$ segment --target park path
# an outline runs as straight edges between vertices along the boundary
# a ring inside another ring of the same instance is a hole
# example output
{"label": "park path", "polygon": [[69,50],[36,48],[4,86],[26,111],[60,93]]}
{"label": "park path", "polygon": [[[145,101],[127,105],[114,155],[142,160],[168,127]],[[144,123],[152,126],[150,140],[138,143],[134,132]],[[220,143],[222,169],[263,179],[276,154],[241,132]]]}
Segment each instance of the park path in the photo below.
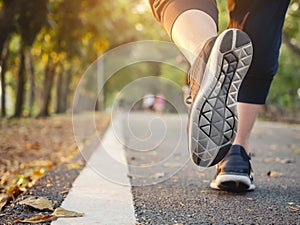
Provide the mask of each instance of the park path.
{"label": "park path", "polygon": [[102,145],[96,150],[75,182],[69,194],[61,206],[66,208],[85,213],[85,217],[70,219],[60,219],[51,224],[57,225],[62,224],[86,224],[90,225],[95,224],[134,224],[138,222],[142,224],[273,224],[300,224],[300,125],[266,122],[259,121],[254,128],[251,140],[252,160],[254,171],[254,180],[257,187],[255,191],[241,194],[235,194],[209,189],[209,183],[215,172],[215,168],[202,169],[196,167],[190,163],[186,143],[186,127],[187,115],[140,113],[136,112],[126,116],[115,116],[103,139]]}

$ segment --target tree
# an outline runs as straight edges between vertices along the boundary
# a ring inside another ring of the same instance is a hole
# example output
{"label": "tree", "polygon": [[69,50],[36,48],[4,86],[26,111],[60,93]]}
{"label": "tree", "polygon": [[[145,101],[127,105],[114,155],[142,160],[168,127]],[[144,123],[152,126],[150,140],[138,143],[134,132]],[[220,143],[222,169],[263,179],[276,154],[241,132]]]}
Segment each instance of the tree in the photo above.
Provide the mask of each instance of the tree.
{"label": "tree", "polygon": [[2,93],[1,102],[1,115],[4,116],[6,115],[6,100],[5,102],[6,94],[6,80],[5,75],[7,67],[6,68],[6,63],[8,56],[8,44],[9,40],[8,40],[10,35],[13,30],[14,26],[16,12],[19,10],[20,5],[20,1],[18,0],[4,0],[0,1],[0,55],[1,77],[1,89]]}
{"label": "tree", "polygon": [[4,0],[0,1],[0,55],[2,55],[2,52],[6,41],[13,30],[14,29],[15,17],[20,8],[21,3],[20,0]]}
{"label": "tree", "polygon": [[46,24],[47,12],[47,0],[32,0],[30,1],[22,0],[19,12],[19,16],[17,22],[17,29],[21,36],[20,61],[19,67],[17,87],[16,91],[17,91],[16,97],[14,117],[20,117],[22,114],[22,109],[24,102],[26,77],[25,76],[25,58],[26,54],[30,54],[30,48],[34,42],[35,38],[42,27]]}
{"label": "tree", "polygon": [[300,44],[299,40],[300,32],[300,24],[299,26],[300,18],[300,9],[299,11],[300,4],[298,0],[294,0],[291,4],[287,13],[285,24],[283,32],[283,42],[287,47],[291,49],[291,50],[296,56],[300,58],[300,47],[299,49]]}

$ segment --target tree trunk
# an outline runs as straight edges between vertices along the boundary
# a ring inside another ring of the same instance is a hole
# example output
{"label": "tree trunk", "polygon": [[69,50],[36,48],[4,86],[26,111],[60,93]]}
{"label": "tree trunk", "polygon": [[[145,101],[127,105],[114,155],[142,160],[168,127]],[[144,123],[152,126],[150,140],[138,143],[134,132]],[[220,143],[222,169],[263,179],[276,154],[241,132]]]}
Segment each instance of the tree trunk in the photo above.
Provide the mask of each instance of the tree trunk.
{"label": "tree trunk", "polygon": [[23,107],[25,92],[25,84],[26,80],[25,73],[25,59],[24,48],[25,47],[21,46],[20,51],[20,62],[18,76],[17,87],[16,92],[17,90],[16,97],[15,108],[15,112],[13,117],[20,118],[22,115]]}
{"label": "tree trunk", "polygon": [[5,75],[7,66],[7,60],[9,56],[8,42],[8,40],[4,46],[3,52],[2,52],[0,73],[1,73],[1,93],[2,91],[1,98],[1,116],[4,117],[6,116],[6,79]]}
{"label": "tree trunk", "polygon": [[66,76],[66,78],[64,86],[63,99],[62,97],[63,101],[62,108],[63,106],[63,112],[66,112],[68,108],[68,98],[70,91],[70,84],[72,80],[72,70],[70,69],[68,69]]}
{"label": "tree trunk", "polygon": [[30,51],[27,51],[26,54],[26,67],[29,73],[30,84],[29,91],[29,116],[31,117],[33,113],[33,109],[35,98],[35,75],[34,68],[32,60],[32,57]]}
{"label": "tree trunk", "polygon": [[[161,67],[159,63],[155,62],[147,62],[148,67],[149,69],[149,73],[151,76],[155,76],[160,77],[161,75]],[[148,90],[154,94],[156,94],[162,87],[161,88],[161,84],[160,82],[156,85],[157,84],[153,85],[153,84],[149,86],[150,90]]]}
{"label": "tree trunk", "polygon": [[6,68],[5,63],[3,58],[1,61],[1,116],[4,117],[6,116],[6,90],[5,85],[6,87],[5,72],[5,66]]}
{"label": "tree trunk", "polygon": [[68,71],[64,71],[57,77],[57,81],[56,104],[56,113],[64,113],[67,111],[68,105],[68,96],[70,92],[70,84],[72,76],[71,77],[72,71],[71,69],[66,70]]}
{"label": "tree trunk", "polygon": [[20,6],[21,2],[20,0],[12,0],[8,1],[3,1],[2,4],[3,5],[0,11],[0,55],[2,55],[2,52],[5,47],[5,43],[7,40],[10,34],[13,29],[14,25],[14,21],[16,13],[18,10]]}
{"label": "tree trunk", "polygon": [[300,58],[300,48],[296,45],[293,43],[292,42],[284,33],[282,36],[282,39],[283,43],[287,45],[287,47],[289,47],[296,56]]}
{"label": "tree trunk", "polygon": [[48,63],[45,69],[45,75],[43,89],[43,96],[41,109],[39,114],[38,117],[46,117],[50,115],[49,110],[49,108],[51,100],[51,92],[54,80],[55,74],[55,66],[52,62],[48,62]]}
{"label": "tree trunk", "polygon": [[62,110],[62,95],[63,89],[62,91],[63,83],[63,77],[64,73],[62,70],[58,75],[57,73],[56,86],[56,108],[55,112],[56,114],[63,113]]}
{"label": "tree trunk", "polygon": [[70,85],[72,78],[72,71],[73,70],[69,69],[68,70],[66,73],[64,85],[62,99],[62,111],[65,113],[67,111],[68,107],[68,98],[70,91]]}

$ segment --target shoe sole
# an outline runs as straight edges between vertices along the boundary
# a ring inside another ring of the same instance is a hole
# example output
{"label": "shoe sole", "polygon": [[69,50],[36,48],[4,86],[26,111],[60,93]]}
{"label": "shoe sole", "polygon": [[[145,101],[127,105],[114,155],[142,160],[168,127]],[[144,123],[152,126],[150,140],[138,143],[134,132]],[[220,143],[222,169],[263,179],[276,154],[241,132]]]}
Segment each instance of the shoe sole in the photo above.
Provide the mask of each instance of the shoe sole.
{"label": "shoe sole", "polygon": [[220,162],[229,150],[236,133],[237,127],[237,123],[236,102],[239,88],[247,72],[252,60],[252,46],[250,38],[243,31],[235,29],[228,29],[218,36],[212,49],[208,63],[201,84],[200,89],[191,108],[188,127],[189,137],[189,147],[191,159],[196,165],[204,167],[210,167]]}
{"label": "shoe sole", "polygon": [[233,192],[239,192],[252,191],[255,189],[255,185],[253,184],[248,176],[242,175],[233,175],[226,174],[222,175],[218,175],[216,179],[210,184],[210,187],[213,189],[228,191]]}

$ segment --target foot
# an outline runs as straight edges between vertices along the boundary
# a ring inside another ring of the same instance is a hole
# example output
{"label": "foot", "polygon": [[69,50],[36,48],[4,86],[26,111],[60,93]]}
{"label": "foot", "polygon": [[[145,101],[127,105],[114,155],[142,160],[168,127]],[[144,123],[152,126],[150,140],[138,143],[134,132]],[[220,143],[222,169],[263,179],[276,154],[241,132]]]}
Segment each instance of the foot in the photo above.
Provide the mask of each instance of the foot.
{"label": "foot", "polygon": [[253,183],[253,178],[251,174],[252,169],[251,168],[250,156],[248,155],[243,147],[239,145],[232,145],[231,149],[224,158],[217,166],[217,172],[213,180],[209,186],[213,189],[222,190],[234,192],[241,192],[250,191],[255,189],[255,185]]}
{"label": "foot", "polygon": [[215,38],[210,39],[206,44],[193,66],[189,75],[191,90],[191,95],[189,99],[192,104],[190,109],[188,126],[189,140],[189,148],[192,160],[196,165],[206,167],[213,166],[223,159],[230,148],[237,129],[237,121],[236,104],[238,91],[243,79],[244,78],[252,60],[252,45],[249,37],[243,31],[235,29],[228,29]]}

